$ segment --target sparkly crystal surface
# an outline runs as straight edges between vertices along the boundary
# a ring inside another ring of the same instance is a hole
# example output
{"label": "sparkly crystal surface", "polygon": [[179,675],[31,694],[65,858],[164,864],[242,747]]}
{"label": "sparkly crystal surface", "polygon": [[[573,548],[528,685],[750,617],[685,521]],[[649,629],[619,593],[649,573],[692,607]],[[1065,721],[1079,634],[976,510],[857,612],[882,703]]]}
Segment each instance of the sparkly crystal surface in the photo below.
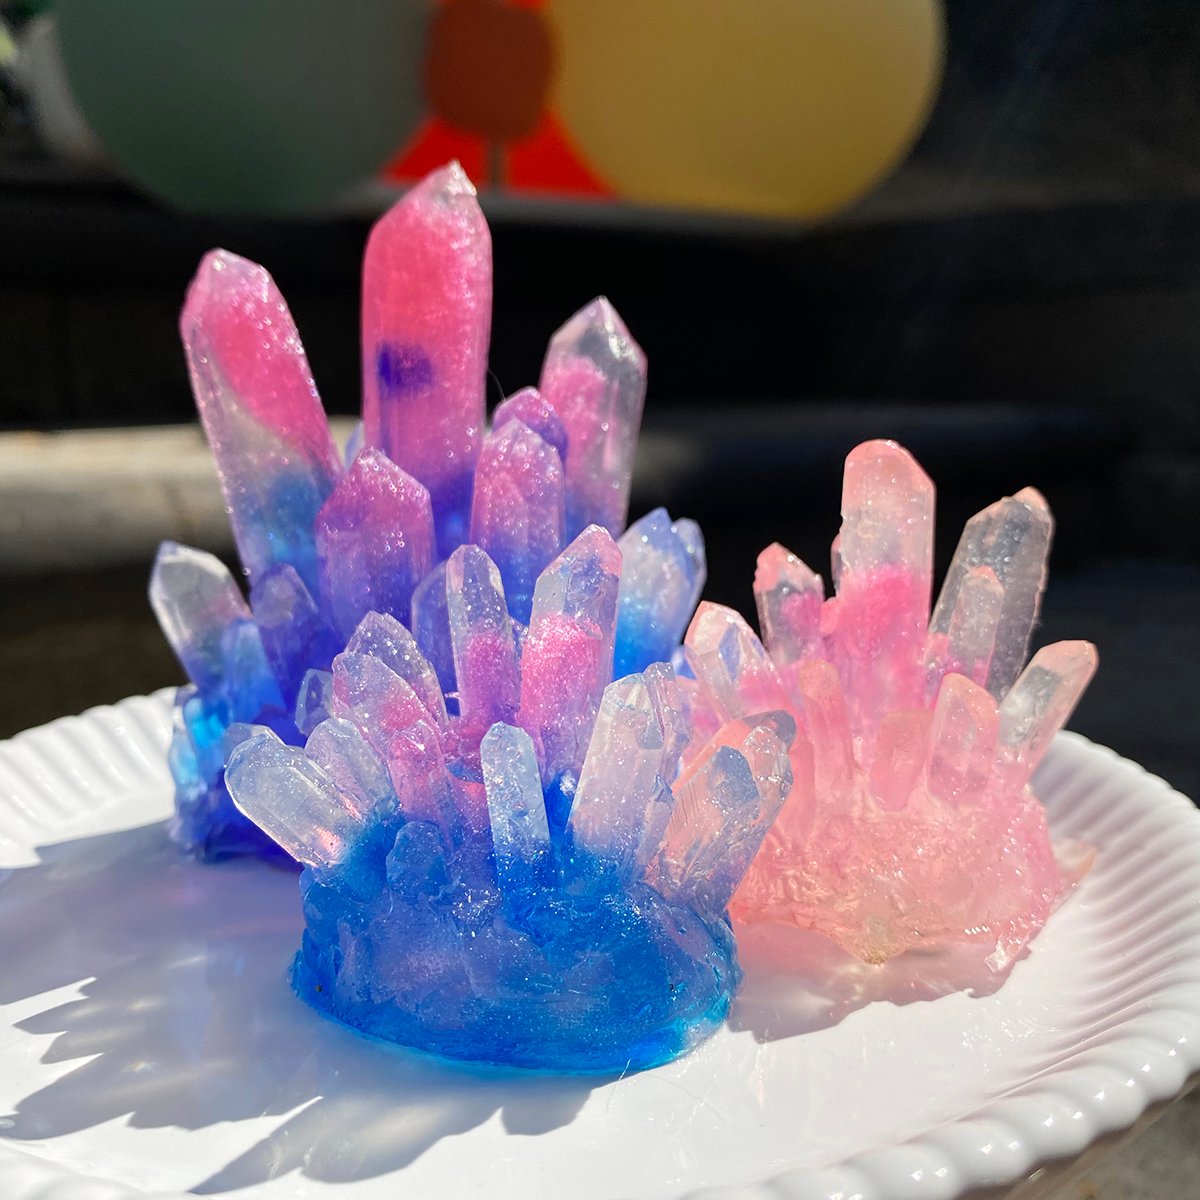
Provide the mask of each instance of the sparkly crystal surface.
{"label": "sparkly crystal surface", "polygon": [[[956,942],[977,944],[993,969],[1003,970],[1033,937],[1076,878],[1077,858],[1056,854],[1029,778],[1096,670],[1096,650],[1085,642],[1046,646],[1024,665],[1043,590],[1052,524],[1044,499],[1030,488],[991,506],[968,523],[931,617],[934,487],[910,454],[890,442],[869,442],[847,458],[841,531],[834,547],[835,595],[825,600],[821,579],[780,545],[761,555],[754,585],[766,647],[735,613],[701,604],[685,639],[686,658],[697,679],[687,685],[692,725],[709,728],[783,707],[799,726],[790,754],[794,786],[734,898],[732,910],[741,920],[784,920],[825,934],[866,961],[877,962],[918,946],[926,953]],[[684,771],[696,769],[689,745]]]}
{"label": "sparkly crystal surface", "polygon": [[271,730],[250,728],[233,750],[225,778],[238,807],[301,862],[306,934],[292,973],[299,995],[353,1028],[446,1056],[554,1070],[610,1073],[656,1065],[692,1048],[722,1021],[741,976],[725,909],[791,788],[795,721],[781,711],[734,723],[695,751],[685,773],[677,772],[686,737],[677,680],[666,663],[610,681],[622,556],[608,532],[596,525],[584,531],[540,574],[535,587],[533,623],[519,654],[498,568],[478,546],[460,546],[447,563],[444,583],[460,690],[460,712],[446,711],[434,669],[396,618],[370,613],[333,663],[330,716],[312,729],[304,748],[285,745]]}
{"label": "sparkly crystal surface", "polygon": [[[489,235],[472,187],[456,166],[416,186],[374,229],[366,251],[363,288],[363,427],[343,456],[336,453],[288,312],[263,269],[228,256],[205,259],[183,321],[196,392],[219,464],[250,585],[250,601],[220,561],[180,546],[164,545],[150,585],[154,608],[192,683],[180,692],[170,759],[177,786],[176,840],[205,858],[252,852],[299,862],[307,932],[291,976],[299,995],[341,1021],[382,1038],[457,1058],[556,1070],[616,1072],[660,1063],[694,1046],[722,1021],[741,976],[725,909],[791,784],[796,724],[782,712],[696,732],[688,721],[689,694],[669,665],[704,583],[704,546],[696,525],[656,510],[623,533],[645,386],[645,359],[608,301],[590,304],[553,336],[541,384],[506,398],[488,429],[483,402],[492,282]],[[686,746],[702,765],[680,775]]]}

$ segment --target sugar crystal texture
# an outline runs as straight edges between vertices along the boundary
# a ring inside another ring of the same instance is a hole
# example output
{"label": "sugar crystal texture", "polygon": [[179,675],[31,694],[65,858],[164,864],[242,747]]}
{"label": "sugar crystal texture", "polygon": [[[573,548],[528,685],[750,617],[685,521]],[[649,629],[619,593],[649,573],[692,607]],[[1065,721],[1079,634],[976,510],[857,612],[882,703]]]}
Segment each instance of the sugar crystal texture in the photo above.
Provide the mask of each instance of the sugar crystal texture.
{"label": "sugar crystal texture", "polygon": [[[796,721],[781,711],[729,723],[717,739],[696,746],[690,769],[676,775],[686,736],[676,679],[666,663],[597,685],[615,636],[621,556],[608,532],[592,526],[543,571],[535,587],[534,621],[519,659],[498,569],[478,546],[461,546],[448,561],[445,582],[459,678],[502,683],[460,692],[461,713],[446,713],[434,670],[396,619],[370,613],[334,661],[331,716],[311,730],[303,750],[253,728],[237,742],[226,776],[236,804],[301,862],[306,934],[292,972],[300,996],[354,1028],[451,1057],[578,1072],[618,1072],[665,1062],[710,1034],[723,1019],[740,976],[725,909],[791,788]],[[555,686],[560,704],[583,707],[553,710],[539,688]],[[572,715],[566,724],[546,721],[552,710]]]}
{"label": "sugar crystal texture", "polygon": [[362,332],[364,437],[367,444],[377,447],[429,489],[437,515],[439,547],[444,555],[466,539],[473,472],[485,429],[485,388],[491,316],[492,267],[490,234],[469,179],[456,162],[429,175],[378,221],[369,238],[363,267]]}
{"label": "sugar crystal texture", "polygon": [[[246,852],[300,863],[306,932],[291,975],[299,995],[349,1026],[450,1057],[558,1070],[618,1072],[662,1062],[692,1047],[721,1023],[741,976],[725,908],[791,785],[795,762],[812,774],[793,720],[779,711],[698,730],[688,719],[694,680],[678,680],[670,664],[704,582],[704,548],[697,526],[655,510],[623,533],[645,386],[645,359],[608,301],[594,301],[553,336],[541,382],[504,400],[488,430],[483,401],[491,296],[491,242],[472,187],[456,165],[430,175],[377,224],[367,245],[363,285],[363,423],[342,457],[336,453],[291,318],[265,270],[223,253],[204,260],[182,322],[197,399],[216,456],[250,586],[249,604],[229,570],[209,554],[164,544],[151,583],[152,604],[191,682],[179,692],[169,758],[177,789],[176,840],[205,859]],[[701,765],[680,776],[689,750]]]}
{"label": "sugar crystal texture", "polygon": [[[760,555],[755,588],[765,648],[735,613],[701,604],[684,641],[687,660],[697,677],[689,692],[693,728],[757,720],[760,713],[782,707],[799,726],[789,754],[794,786],[734,898],[732,912],[742,920],[780,920],[821,932],[871,963],[916,947],[928,952],[957,943],[977,945],[994,971],[1012,963],[1078,877],[1079,861],[1065,852],[1056,858],[1041,805],[1028,784],[1056,732],[1064,725],[1096,668],[1096,650],[1085,642],[1046,646],[1024,665],[1043,590],[1052,523],[1044,498],[1030,488],[990,506],[968,523],[931,617],[933,486],[909,454],[891,442],[868,442],[853,451],[846,462],[842,528],[832,553],[836,595],[825,600],[821,578],[780,545]],[[698,767],[688,747],[683,778]],[[678,856],[666,856],[663,868],[678,872]]]}

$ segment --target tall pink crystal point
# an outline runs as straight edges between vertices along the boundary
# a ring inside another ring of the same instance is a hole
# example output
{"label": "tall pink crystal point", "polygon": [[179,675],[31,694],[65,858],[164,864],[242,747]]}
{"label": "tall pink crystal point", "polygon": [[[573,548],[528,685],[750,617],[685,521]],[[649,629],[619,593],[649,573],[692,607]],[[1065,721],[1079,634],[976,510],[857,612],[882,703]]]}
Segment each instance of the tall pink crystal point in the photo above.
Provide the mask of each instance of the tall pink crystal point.
{"label": "tall pink crystal point", "polygon": [[841,565],[837,599],[834,660],[843,680],[856,732],[871,731],[889,708],[921,706],[924,698],[923,655],[932,582],[934,485],[909,453],[890,441],[871,441],[858,446],[846,459],[838,550]]}
{"label": "tall pink crystal point", "polygon": [[758,558],[754,582],[754,591],[763,641],[777,665],[788,664],[820,653],[821,637],[820,621],[824,592],[822,579],[799,558],[780,544],[776,543],[763,550]]}
{"label": "tall pink crystal point", "polygon": [[1003,767],[1013,786],[1020,786],[1032,775],[1056,734],[1066,723],[1096,670],[1098,658],[1095,646],[1085,641],[1063,641],[1043,648],[1034,655],[1000,705],[999,722],[1000,753]]}
{"label": "tall pink crystal point", "polygon": [[528,623],[537,577],[564,545],[564,476],[558,452],[533,430],[518,420],[512,420],[486,438],[476,471],[471,515],[470,540],[484,549],[499,569],[511,613],[523,623]]}
{"label": "tall pink crystal point", "polygon": [[567,436],[565,428],[554,409],[542,396],[537,388],[527,387],[514,393],[499,404],[493,414],[492,423],[493,431],[499,431],[511,421],[516,420],[529,427],[557,451],[561,461],[566,462]]}
{"label": "tall pink crystal point", "polygon": [[471,480],[485,424],[485,387],[492,298],[491,238],[472,184],[456,162],[428,175],[375,224],[368,241],[363,268],[362,329],[365,443],[379,448],[429,489],[438,518],[438,542],[443,556],[465,540],[471,495]]}
{"label": "tall pink crystal point", "polygon": [[536,585],[529,628],[522,655],[519,723],[541,744],[543,778],[548,783],[567,771],[578,777],[600,700],[612,671],[617,602],[621,565],[621,553],[609,533],[599,526],[589,526],[543,572]]}
{"label": "tall pink crystal point", "polygon": [[519,694],[519,672],[515,638],[499,570],[486,553],[476,545],[458,547],[447,562],[447,590],[450,634],[456,678],[460,681],[458,694],[461,718],[479,736],[497,722],[511,723],[517,710]]}
{"label": "tall pink crystal point", "polygon": [[312,521],[341,471],[338,456],[297,330],[282,296],[265,268],[221,249],[206,254],[191,284],[181,316],[180,327],[198,410],[211,446],[243,564],[252,578],[278,563],[290,563],[312,591],[317,583],[312,537]]}
{"label": "tall pink crystal point", "polygon": [[1016,678],[1026,658],[1031,633],[1036,624],[1046,579],[1048,554],[1053,533],[1053,521],[1044,497],[1033,488],[1025,488],[1015,496],[1002,499],[976,514],[965,526],[929,624],[931,638],[951,634],[951,626],[964,603],[962,593],[974,571],[989,567],[998,581],[1001,596],[992,653],[984,682],[993,696],[1000,700]]}
{"label": "tall pink crystal point", "polygon": [[432,569],[435,550],[430,496],[427,489],[378,450],[364,449],[315,518],[322,594],[342,636],[348,636],[368,611],[386,612],[404,621],[409,620],[411,597],[416,586]]}
{"label": "tall pink crystal point", "polygon": [[898,811],[905,809],[921,780],[928,757],[930,732],[933,714],[927,709],[896,710],[886,715],[880,724],[875,744],[875,751],[869,774],[869,792],[876,805],[883,810]]}
{"label": "tall pink crystal point", "polygon": [[634,458],[646,390],[646,358],[609,301],[601,296],[583,308],[559,329],[551,339],[542,370],[540,388],[542,396],[554,408],[566,431],[566,506],[567,536],[573,536],[593,522],[616,536],[625,528]]}
{"label": "tall pink crystal point", "polygon": [[976,803],[987,790],[996,760],[999,717],[994,700],[986,690],[961,675],[949,674],[943,679],[933,712],[927,773],[928,788],[932,796],[951,807]]}
{"label": "tall pink crystal point", "polygon": [[703,686],[710,704],[724,720],[755,713],[789,708],[788,700],[776,671],[759,640],[742,617],[732,609],[710,602],[701,602],[685,637],[685,652],[688,663]]}
{"label": "tall pink crystal point", "polygon": [[854,794],[856,765],[846,704],[837,672],[831,664],[822,660],[813,660],[803,664],[797,673],[796,684],[801,701],[807,734],[813,747],[814,759],[814,784],[819,803],[831,805],[837,811],[847,811]]}
{"label": "tall pink crystal point", "polygon": [[628,878],[648,860],[648,826],[661,837],[670,808],[670,796],[655,781],[661,779],[665,748],[664,732],[644,677],[635,673],[606,686],[567,823],[575,844],[611,861]]}

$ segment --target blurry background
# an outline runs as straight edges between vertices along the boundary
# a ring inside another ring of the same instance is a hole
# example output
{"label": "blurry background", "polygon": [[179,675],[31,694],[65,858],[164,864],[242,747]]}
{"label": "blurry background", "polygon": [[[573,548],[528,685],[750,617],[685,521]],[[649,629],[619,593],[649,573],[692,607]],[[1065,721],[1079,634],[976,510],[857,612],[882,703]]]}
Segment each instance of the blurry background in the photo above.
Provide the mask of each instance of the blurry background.
{"label": "blurry background", "polygon": [[[409,180],[456,156],[481,187],[495,242],[494,400],[536,379],[546,337],[595,291],[611,297],[648,353],[652,374],[633,513],[660,503],[702,522],[709,542],[709,597],[748,609],[756,551],[779,539],[822,570],[837,526],[841,458],[864,437],[893,436],[915,452],[939,486],[941,566],[969,513],[1032,482],[1046,493],[1060,523],[1041,640],[1082,636],[1100,644],[1102,668],[1073,725],[1198,795],[1196,672],[1200,640],[1200,9],[1194,0],[945,0],[603,0],[360,0],[108,0],[1,1],[0,21],[0,735],[181,678],[143,598],[151,553],[165,535],[228,553],[231,546],[210,461],[196,426],[175,324],[185,286],[202,252],[219,244],[268,265],[291,303],[328,409],[349,420],[358,409],[358,270],[368,225]],[[1185,1106],[1077,1193],[1090,1198],[1191,1195],[1195,1110]]]}
{"label": "blurry background", "polygon": [[196,429],[175,325],[183,291],[202,251],[220,244],[269,265],[292,305],[328,409],[348,418],[358,410],[357,279],[366,229],[406,180],[455,155],[480,183],[495,239],[494,399],[536,379],[547,335],[595,291],[611,297],[650,356],[651,380],[634,512],[658,503],[701,520],[710,542],[710,597],[748,608],[755,553],[778,539],[822,569],[836,528],[841,457],[865,436],[893,436],[912,448],[939,485],[941,564],[968,514],[1030,482],[1048,495],[1060,525],[1042,638],[1089,637],[1101,645],[1102,669],[1074,724],[1195,794],[1193,664],[1200,660],[1200,406],[1200,6],[1175,0],[779,0],[748,3],[537,0],[190,1],[0,2],[0,394],[1,734],[179,678],[143,600],[146,567],[161,536],[230,549],[209,460]]}

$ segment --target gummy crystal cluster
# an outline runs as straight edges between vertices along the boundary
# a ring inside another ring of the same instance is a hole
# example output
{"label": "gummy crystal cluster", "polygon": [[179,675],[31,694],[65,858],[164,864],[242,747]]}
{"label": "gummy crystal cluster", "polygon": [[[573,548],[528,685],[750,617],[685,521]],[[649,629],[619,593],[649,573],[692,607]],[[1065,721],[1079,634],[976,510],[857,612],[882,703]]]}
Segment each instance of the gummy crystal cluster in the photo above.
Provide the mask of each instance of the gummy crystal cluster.
{"label": "gummy crystal cluster", "polygon": [[1086,848],[1070,845],[1052,847],[1042,806],[1028,786],[1031,775],[1096,669],[1096,650],[1084,641],[1047,645],[1024,665],[1045,582],[1052,523],[1044,498],[1030,488],[990,506],[968,522],[931,615],[934,487],[915,460],[894,442],[872,441],[855,448],[846,461],[840,533],[832,550],[835,595],[826,599],[821,578],[779,544],[760,555],[754,588],[766,649],[738,613],[703,603],[685,636],[685,655],[696,679],[684,681],[696,734],[761,711],[786,710],[800,727],[791,747],[794,788],[731,905],[737,919],[784,921],[823,933],[867,962],[878,963],[913,947],[979,946],[992,970],[1002,970],[1041,927],[1053,907],[1090,863]]}
{"label": "gummy crystal cluster", "polygon": [[436,670],[395,617],[369,613],[333,662],[326,714],[299,748],[263,727],[241,729],[226,771],[227,784],[238,806],[300,861],[306,932],[291,977],[300,996],[355,1029],[448,1057],[574,1072],[613,1072],[656,1065],[692,1047],[721,1024],[740,976],[725,907],[788,793],[793,722],[783,713],[737,726],[691,750],[687,772],[677,770],[688,735],[673,668],[658,662],[610,683],[623,580],[621,551],[606,530],[593,524],[537,577],[528,629],[523,634],[508,613],[501,573],[482,548],[462,545],[446,561],[445,586],[453,660],[460,681],[458,714],[448,712]]}
{"label": "gummy crystal cluster", "polygon": [[[484,629],[457,652],[452,644],[447,579],[450,553],[466,542],[484,550],[499,573],[519,654],[530,621],[539,573],[590,524],[622,535],[645,388],[645,358],[607,300],[595,300],[570,319],[550,341],[539,385],[507,397],[487,424],[485,382],[491,311],[491,236],[469,180],[454,164],[433,174],[384,215],[371,232],[364,261],[362,314],[363,424],[343,460],[334,444],[298,332],[282,296],[264,268],[222,250],[206,256],[187,295],[181,329],[198,409],[212,448],[249,588],[249,601],[219,559],[171,542],[162,546],[150,584],[152,607],[192,683],[178,695],[170,760],[176,786],[175,839],[199,856],[281,855],[278,845],[233,806],[224,783],[224,765],[244,723],[265,725],[288,744],[301,744],[331,704],[333,660],[368,613],[388,614],[410,628],[452,711],[508,713],[505,649]],[[682,634],[705,577],[699,528],[657,510],[621,536],[624,570],[616,608],[615,671],[624,675],[670,656]],[[615,650],[580,636],[577,653],[592,645],[588,684],[600,685],[601,662]]]}

